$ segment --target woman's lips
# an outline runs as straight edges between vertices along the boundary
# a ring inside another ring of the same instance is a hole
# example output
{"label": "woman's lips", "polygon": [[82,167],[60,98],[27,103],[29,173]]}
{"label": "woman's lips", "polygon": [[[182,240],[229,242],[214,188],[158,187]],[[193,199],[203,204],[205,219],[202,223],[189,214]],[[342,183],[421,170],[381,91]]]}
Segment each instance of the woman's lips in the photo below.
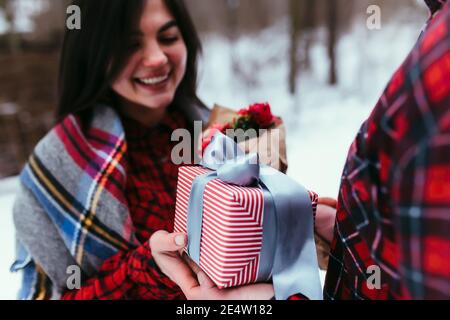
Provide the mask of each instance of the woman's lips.
{"label": "woman's lips", "polygon": [[138,78],[137,80],[143,83],[143,84],[150,85],[155,85],[160,83],[164,81],[168,78],[169,74],[166,74],[166,75],[154,77],[144,78]]}
{"label": "woman's lips", "polygon": [[140,87],[149,91],[155,92],[156,91],[160,91],[164,89],[170,78],[171,74],[171,72],[167,73],[169,74],[159,76],[143,78],[136,78],[135,81],[139,86]]}

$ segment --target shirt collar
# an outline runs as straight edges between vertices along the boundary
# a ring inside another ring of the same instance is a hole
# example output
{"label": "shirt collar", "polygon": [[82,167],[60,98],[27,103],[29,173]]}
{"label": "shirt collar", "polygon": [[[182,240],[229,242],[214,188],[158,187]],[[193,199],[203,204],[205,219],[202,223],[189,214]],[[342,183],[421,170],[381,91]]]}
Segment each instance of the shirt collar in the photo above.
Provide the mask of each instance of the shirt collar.
{"label": "shirt collar", "polygon": [[122,121],[126,134],[128,138],[137,138],[150,137],[156,134],[167,133],[171,133],[177,129],[186,127],[185,119],[182,113],[175,109],[170,108],[161,120],[156,126],[152,127],[148,127],[141,123],[136,120],[123,116],[122,117]]}
{"label": "shirt collar", "polygon": [[441,9],[443,5],[448,1],[446,0],[425,0],[425,2],[430,10],[430,11],[432,15],[436,13],[437,11]]}

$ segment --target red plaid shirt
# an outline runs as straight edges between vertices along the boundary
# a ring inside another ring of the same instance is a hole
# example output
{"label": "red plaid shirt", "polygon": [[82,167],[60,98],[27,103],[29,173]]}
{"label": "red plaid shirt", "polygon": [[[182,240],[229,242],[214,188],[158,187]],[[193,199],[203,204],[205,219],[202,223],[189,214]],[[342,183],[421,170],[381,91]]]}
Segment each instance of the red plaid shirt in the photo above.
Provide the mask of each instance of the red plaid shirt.
{"label": "red plaid shirt", "polygon": [[[352,146],[343,175],[337,214],[337,221],[324,294],[327,299],[450,299],[450,10],[448,4],[435,16],[404,63],[393,77],[371,116],[363,126]],[[381,288],[371,289],[376,282],[370,276],[374,274],[371,266],[379,267]],[[439,1],[429,1],[432,9],[439,9]]]}

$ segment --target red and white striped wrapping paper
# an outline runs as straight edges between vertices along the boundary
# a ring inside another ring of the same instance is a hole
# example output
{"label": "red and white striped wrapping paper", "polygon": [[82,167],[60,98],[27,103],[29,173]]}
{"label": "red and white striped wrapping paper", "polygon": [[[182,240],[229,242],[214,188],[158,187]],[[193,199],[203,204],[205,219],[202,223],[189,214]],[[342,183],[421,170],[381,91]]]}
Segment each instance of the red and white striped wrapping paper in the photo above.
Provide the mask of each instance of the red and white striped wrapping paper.
{"label": "red and white striped wrapping paper", "polygon": [[[204,195],[202,234],[200,249],[200,267],[213,281],[220,288],[226,288],[255,283],[257,280],[263,236],[263,221],[264,203],[263,190],[258,187],[242,187],[230,185],[217,179],[207,184]],[[187,233],[187,215],[188,203],[192,184],[195,178],[211,171],[200,167],[181,167],[179,171],[174,232]]]}

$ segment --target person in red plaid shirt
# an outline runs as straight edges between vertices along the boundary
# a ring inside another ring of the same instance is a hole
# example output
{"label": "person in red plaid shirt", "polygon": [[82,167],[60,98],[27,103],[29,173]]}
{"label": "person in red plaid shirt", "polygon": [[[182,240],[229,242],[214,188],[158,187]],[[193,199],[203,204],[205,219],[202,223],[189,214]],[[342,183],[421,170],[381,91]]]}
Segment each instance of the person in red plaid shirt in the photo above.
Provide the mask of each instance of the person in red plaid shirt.
{"label": "person in red plaid shirt", "polygon": [[325,299],[450,299],[450,6],[443,1],[427,0],[432,13],[432,17],[421,37],[403,64],[394,75],[370,117],[363,125],[351,148],[343,174],[338,203],[335,231],[324,293]]}

